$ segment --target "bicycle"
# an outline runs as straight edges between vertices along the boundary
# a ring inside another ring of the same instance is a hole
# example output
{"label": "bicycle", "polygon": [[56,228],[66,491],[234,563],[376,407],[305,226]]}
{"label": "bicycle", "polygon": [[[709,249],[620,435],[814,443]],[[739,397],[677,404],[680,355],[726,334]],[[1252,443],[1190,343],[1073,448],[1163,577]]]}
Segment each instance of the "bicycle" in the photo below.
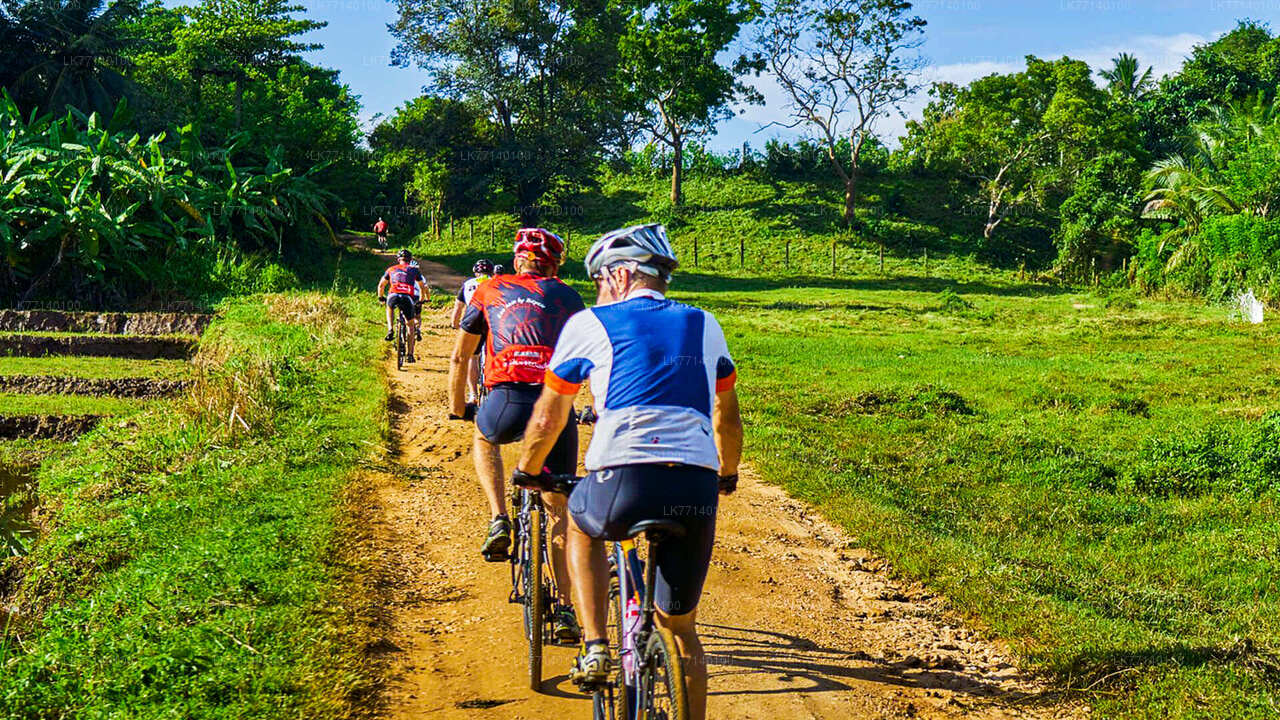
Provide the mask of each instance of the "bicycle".
{"label": "bicycle", "polygon": [[[553,632],[554,618],[546,611],[557,594],[554,575],[551,571],[549,548],[546,538],[546,519],[540,492],[522,488],[513,488],[512,505],[520,509],[515,515],[513,531],[516,538],[514,550],[510,555],[512,587],[509,602],[522,605],[525,635],[528,643],[528,658],[529,688],[536,691],[540,689],[542,678],[542,650],[544,645],[557,643]],[[573,476],[553,476],[553,491],[567,496],[577,478]]]}
{"label": "bicycle", "polygon": [[684,672],[675,639],[670,631],[657,625],[655,618],[654,592],[657,564],[640,560],[634,538],[643,535],[648,543],[649,554],[666,539],[683,537],[685,531],[683,526],[672,520],[646,520],[633,525],[627,532],[631,539],[613,543],[609,597],[609,643],[618,651],[618,668],[607,683],[580,688],[593,694],[593,719],[598,720],[687,720],[689,713],[684,683]]}
{"label": "bicycle", "polygon": [[[395,307],[393,311],[395,317],[394,324],[396,328],[396,334],[395,338],[397,357],[397,370],[403,371],[404,362],[407,354],[406,350],[407,342],[407,322],[401,308]],[[385,304],[387,300],[385,296],[380,296],[379,301]]]}

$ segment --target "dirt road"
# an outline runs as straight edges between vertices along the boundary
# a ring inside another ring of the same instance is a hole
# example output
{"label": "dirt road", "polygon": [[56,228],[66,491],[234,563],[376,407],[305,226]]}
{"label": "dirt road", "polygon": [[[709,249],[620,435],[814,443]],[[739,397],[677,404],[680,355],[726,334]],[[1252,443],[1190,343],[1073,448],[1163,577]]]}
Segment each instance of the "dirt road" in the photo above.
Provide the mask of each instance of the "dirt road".
{"label": "dirt road", "polygon": [[[921,588],[888,578],[879,562],[806,506],[763,484],[747,469],[739,492],[722,503],[715,555],[699,617],[710,663],[711,719],[868,718],[1058,718],[1084,715],[1079,708],[1056,705],[1044,686],[1015,668],[1000,646],[980,638]],[[382,654],[390,672],[382,708],[386,718],[589,718],[590,705],[565,678],[572,651],[551,647],[544,664],[548,677],[540,694],[524,688],[524,648],[518,607],[507,603],[508,565],[484,563],[477,550],[488,517],[470,462],[471,425],[445,420],[447,365],[452,336],[444,313],[424,318],[424,340],[414,365],[399,373],[390,361],[395,472],[381,475],[375,486],[373,542],[388,579],[390,638]],[[454,289],[462,279],[442,267],[423,263],[430,284]]]}

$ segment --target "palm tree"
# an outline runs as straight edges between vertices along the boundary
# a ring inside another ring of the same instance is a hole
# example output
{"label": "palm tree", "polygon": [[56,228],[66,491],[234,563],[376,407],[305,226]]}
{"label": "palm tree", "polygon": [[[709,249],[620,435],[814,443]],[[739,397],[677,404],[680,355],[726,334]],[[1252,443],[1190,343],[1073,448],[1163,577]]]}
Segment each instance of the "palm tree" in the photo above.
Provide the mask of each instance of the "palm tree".
{"label": "palm tree", "polygon": [[7,43],[6,50],[16,47],[20,50],[3,69],[5,85],[11,89],[20,107],[29,112],[34,107],[58,114],[71,107],[90,113],[95,111],[109,114],[130,89],[127,73],[130,64],[125,58],[130,45],[124,25],[139,13],[138,0],[0,0],[0,29]]}
{"label": "palm tree", "polygon": [[1126,99],[1133,100],[1139,99],[1148,92],[1153,84],[1153,68],[1149,67],[1139,75],[1140,64],[1136,57],[1127,53],[1122,53],[1114,59],[1112,68],[1098,71],[1102,78],[1108,81],[1108,88],[1117,95]]}

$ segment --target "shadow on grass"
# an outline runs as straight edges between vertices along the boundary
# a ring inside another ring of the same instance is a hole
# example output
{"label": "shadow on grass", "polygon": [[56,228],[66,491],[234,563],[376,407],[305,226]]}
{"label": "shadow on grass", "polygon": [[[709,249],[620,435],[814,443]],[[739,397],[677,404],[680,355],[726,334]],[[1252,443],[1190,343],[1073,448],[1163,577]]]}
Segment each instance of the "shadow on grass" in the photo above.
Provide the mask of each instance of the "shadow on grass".
{"label": "shadow on grass", "polygon": [[1230,666],[1254,674],[1273,687],[1280,686],[1280,656],[1269,650],[1255,646],[1250,639],[1246,638],[1226,646],[1191,645],[1183,643],[1132,650],[1099,651],[1077,655],[1070,664],[1072,674],[1085,678],[1081,683],[1082,687],[1093,689],[1106,686],[1127,687],[1133,674],[1147,668],[1166,667],[1194,668],[1210,665]]}
{"label": "shadow on grass", "polygon": [[801,287],[842,290],[940,292],[948,289],[960,295],[975,294],[1020,297],[1043,297],[1067,294],[1073,291],[1065,287],[1026,283],[999,285],[982,282],[962,281],[941,277],[903,276],[878,277],[829,277],[809,275],[768,277],[742,277],[693,272],[677,272],[672,290],[694,292],[756,292]]}

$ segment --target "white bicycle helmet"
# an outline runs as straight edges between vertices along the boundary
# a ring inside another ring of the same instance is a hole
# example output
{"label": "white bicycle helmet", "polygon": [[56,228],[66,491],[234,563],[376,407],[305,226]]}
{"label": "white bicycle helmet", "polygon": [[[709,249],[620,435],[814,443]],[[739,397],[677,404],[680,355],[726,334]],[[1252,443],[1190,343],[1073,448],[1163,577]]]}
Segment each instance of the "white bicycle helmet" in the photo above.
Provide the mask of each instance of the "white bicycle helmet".
{"label": "white bicycle helmet", "polygon": [[617,263],[630,261],[636,264],[636,269],[647,274],[669,281],[671,273],[678,265],[678,259],[668,239],[663,225],[654,223],[633,226],[609,232],[596,241],[588,251],[584,263],[588,276],[594,278],[604,269]]}

